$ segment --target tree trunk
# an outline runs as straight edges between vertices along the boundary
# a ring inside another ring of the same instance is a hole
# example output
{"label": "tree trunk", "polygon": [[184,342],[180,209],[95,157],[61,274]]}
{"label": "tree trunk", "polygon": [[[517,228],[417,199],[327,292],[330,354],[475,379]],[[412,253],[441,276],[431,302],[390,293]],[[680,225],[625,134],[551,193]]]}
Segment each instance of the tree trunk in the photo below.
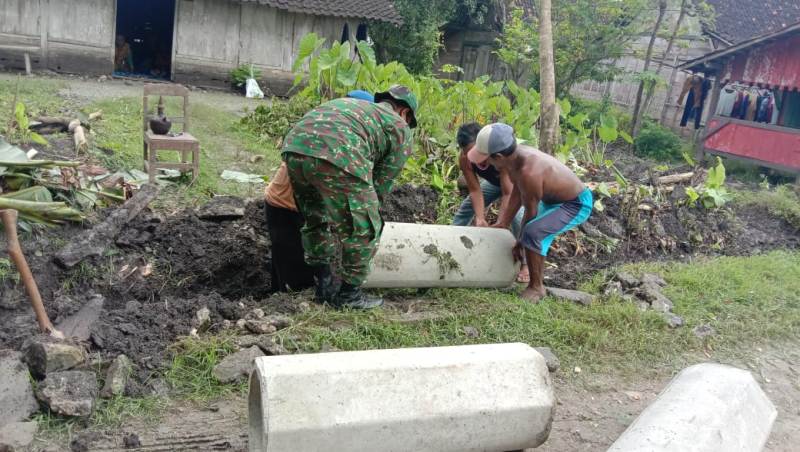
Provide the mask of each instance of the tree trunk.
{"label": "tree trunk", "polygon": [[[645,56],[644,63],[643,72],[647,72],[649,68],[652,57],[653,48],[667,8],[667,0],[659,0],[658,9],[658,16],[652,31]],[[633,115],[632,135],[637,137],[640,128],[641,118],[643,114],[642,101],[645,85],[645,81],[641,80],[637,92]]]}
{"label": "tree trunk", "polygon": [[[655,70],[657,75],[663,67],[665,62],[673,48],[676,38],[687,12],[689,0],[682,0],[680,8],[680,12],[672,32],[668,41],[667,46],[662,58],[659,62]],[[647,94],[643,103],[642,111],[647,111],[652,101],[654,92],[653,90],[648,90]]]}
{"label": "tree trunk", "polygon": [[559,116],[558,108],[556,102],[555,78],[553,41],[551,15],[551,0],[541,0],[540,15],[540,40],[539,44],[540,64],[540,86],[541,102],[539,148],[550,155],[554,153],[557,145]]}

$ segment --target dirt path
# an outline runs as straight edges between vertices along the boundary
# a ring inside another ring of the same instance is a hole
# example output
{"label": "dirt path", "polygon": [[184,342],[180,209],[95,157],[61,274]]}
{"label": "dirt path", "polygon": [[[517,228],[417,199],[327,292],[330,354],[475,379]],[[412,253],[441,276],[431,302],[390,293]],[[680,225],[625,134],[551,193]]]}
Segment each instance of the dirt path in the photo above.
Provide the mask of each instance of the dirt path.
{"label": "dirt path", "polygon": [[[537,450],[545,452],[584,451],[604,451],[648,405],[653,402],[673,376],[663,375],[653,379],[626,380],[613,376],[595,376],[571,381],[557,376],[555,381],[558,398],[557,414],[549,440]],[[187,450],[247,450],[247,399],[241,395],[203,407],[177,402],[171,404],[157,424],[144,420],[133,420],[116,430],[81,434],[77,442],[87,445],[89,451],[115,451],[132,450],[130,444],[140,443],[141,447],[132,449],[146,451]],[[800,364],[800,352],[795,343],[758,352],[756,359],[734,363],[751,371],[778,409],[778,416],[769,442],[764,450],[778,452],[797,450],[791,445],[800,443]],[[48,450],[54,452],[59,449],[50,445]]]}
{"label": "dirt path", "polygon": [[[74,100],[79,105],[85,105],[100,100],[126,97],[141,98],[144,81],[135,80],[107,79],[101,82],[96,78],[90,78],[59,75],[57,76],[44,76],[40,78],[59,81],[67,85],[58,93],[63,97]],[[199,89],[192,91],[191,102],[205,104],[238,115],[242,115],[245,108],[253,109],[264,100],[250,99],[232,92]],[[17,79],[16,74],[6,73],[0,73],[0,80],[12,81]]]}

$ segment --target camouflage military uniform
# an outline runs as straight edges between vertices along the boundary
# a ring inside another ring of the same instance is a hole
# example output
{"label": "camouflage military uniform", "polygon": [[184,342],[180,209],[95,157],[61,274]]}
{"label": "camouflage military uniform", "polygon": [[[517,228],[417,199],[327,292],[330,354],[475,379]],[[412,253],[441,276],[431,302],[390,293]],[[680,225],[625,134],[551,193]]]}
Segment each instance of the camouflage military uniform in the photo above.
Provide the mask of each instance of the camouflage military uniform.
{"label": "camouflage military uniform", "polygon": [[342,240],[342,266],[340,275],[344,281],[355,286],[360,286],[366,278],[382,228],[382,220],[379,213],[380,198],[390,191],[393,181],[399,174],[412,150],[412,133],[405,121],[387,104],[375,104],[347,98],[327,102],[306,114],[287,135],[282,152],[287,165],[298,208],[305,218],[302,237],[308,265],[332,264],[336,251],[336,244],[331,234],[336,233]]}

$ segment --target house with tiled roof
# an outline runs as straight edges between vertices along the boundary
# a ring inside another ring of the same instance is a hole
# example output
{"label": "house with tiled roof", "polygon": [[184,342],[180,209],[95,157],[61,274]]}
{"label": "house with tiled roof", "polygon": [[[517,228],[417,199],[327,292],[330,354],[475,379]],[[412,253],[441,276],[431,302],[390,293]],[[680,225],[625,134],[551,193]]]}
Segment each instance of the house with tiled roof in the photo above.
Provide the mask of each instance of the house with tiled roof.
{"label": "house with tiled roof", "polygon": [[740,43],[752,38],[780,30],[800,20],[800,0],[706,0],[706,2],[714,8],[715,17],[713,25],[704,27],[704,31],[712,40],[714,50]]}
{"label": "house with tiled roof", "polygon": [[241,64],[250,64],[262,71],[266,88],[273,93],[284,94],[292,81],[291,67],[300,41],[308,32],[314,32],[330,41],[367,39],[369,22],[374,21],[402,24],[402,19],[391,0],[5,0],[0,11],[0,68],[24,69],[26,57],[34,69],[48,69],[59,72],[87,74],[115,74],[121,76],[154,78],[198,85],[223,85],[229,83],[229,72]]}

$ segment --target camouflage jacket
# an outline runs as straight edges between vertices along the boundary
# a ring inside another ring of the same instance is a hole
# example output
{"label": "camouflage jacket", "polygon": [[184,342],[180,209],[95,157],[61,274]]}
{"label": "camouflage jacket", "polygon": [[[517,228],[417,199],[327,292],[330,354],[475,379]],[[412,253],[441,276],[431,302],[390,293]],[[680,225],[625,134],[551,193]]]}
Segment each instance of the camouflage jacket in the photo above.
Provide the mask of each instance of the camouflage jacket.
{"label": "camouflage jacket", "polygon": [[285,138],[282,153],[296,153],[325,160],[358,178],[373,185],[379,196],[388,193],[394,180],[400,173],[407,159],[412,154],[412,133],[405,121],[386,104],[376,104],[354,99],[342,98],[327,102],[307,113],[290,131]]}

